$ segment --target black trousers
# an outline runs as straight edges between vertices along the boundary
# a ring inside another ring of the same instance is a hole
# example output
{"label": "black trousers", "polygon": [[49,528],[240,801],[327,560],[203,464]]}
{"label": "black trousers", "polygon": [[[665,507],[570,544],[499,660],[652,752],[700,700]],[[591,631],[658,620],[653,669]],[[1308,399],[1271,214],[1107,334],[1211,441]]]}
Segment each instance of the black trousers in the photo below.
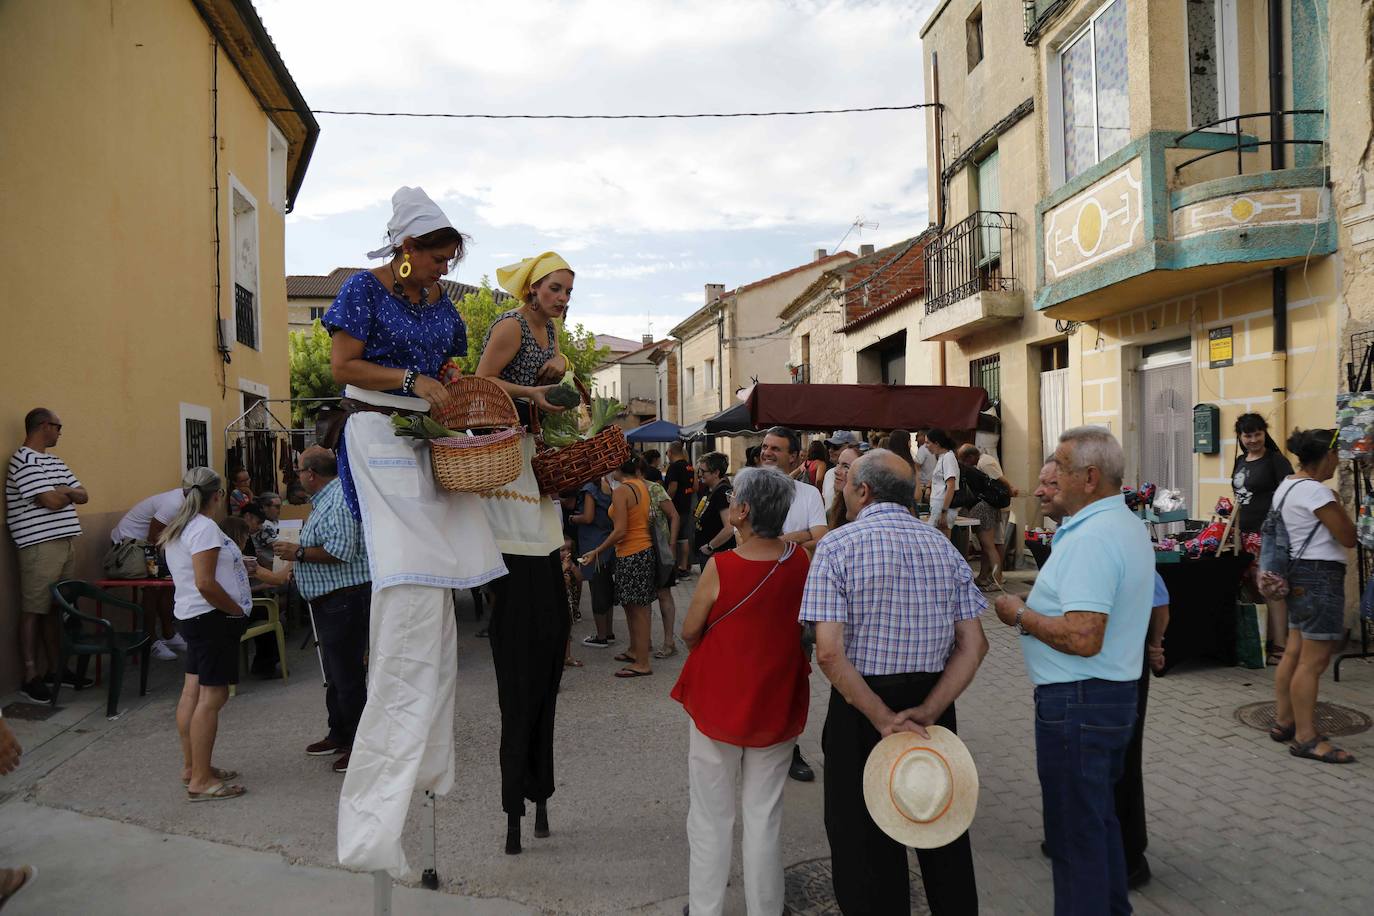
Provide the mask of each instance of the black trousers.
{"label": "black trousers", "polygon": [[1142,759],[1144,726],[1151,677],[1147,657],[1137,689],[1137,715],[1130,743],[1127,747],[1123,773],[1114,788],[1116,816],[1120,823],[1126,866],[1128,873],[1138,868],[1143,861],[1148,842],[1143,781]]}
{"label": "black trousers", "polygon": [[[867,718],[832,688],[822,739],[824,755],[824,820],[832,857],[833,884],[837,905],[846,916],[888,916],[911,913],[907,848],[885,834],[869,816],[863,795],[863,770],[869,753],[881,738]],[[968,832],[946,846],[917,852],[927,900],[934,916],[959,916],[978,913],[977,888]],[[921,704],[940,677],[940,673],[915,673],[865,678],[871,688],[894,711]],[[957,732],[955,710],[952,704],[936,723]]]}
{"label": "black trousers", "polygon": [[554,793],[553,739],[557,696],[564,667],[565,649],[571,626],[560,555],[556,550],[546,557],[502,555],[509,574],[492,582],[492,608],[488,631],[497,682],[502,727],[500,751],[502,809],[508,814],[523,815],[525,798],[540,803]]}
{"label": "black trousers", "polygon": [[366,701],[366,672],[365,659],[369,648],[371,584],[366,584],[329,593],[309,602],[323,662],[326,681],[326,705],[328,714],[329,740],[342,747],[351,748]]}

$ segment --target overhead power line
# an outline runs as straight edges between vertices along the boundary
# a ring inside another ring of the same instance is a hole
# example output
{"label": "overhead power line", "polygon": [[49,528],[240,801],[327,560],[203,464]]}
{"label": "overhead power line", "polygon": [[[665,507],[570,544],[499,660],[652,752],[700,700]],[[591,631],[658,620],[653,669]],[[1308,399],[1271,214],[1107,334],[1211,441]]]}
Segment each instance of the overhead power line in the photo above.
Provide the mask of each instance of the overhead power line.
{"label": "overhead power line", "polygon": [[[921,103],[908,105],[847,108],[750,112],[626,114],[509,114],[430,112],[399,112],[352,110],[311,109],[311,114],[342,116],[459,119],[514,120],[642,120],[783,117],[917,110],[936,107],[938,103]],[[274,112],[295,112],[290,108],[267,109]]]}

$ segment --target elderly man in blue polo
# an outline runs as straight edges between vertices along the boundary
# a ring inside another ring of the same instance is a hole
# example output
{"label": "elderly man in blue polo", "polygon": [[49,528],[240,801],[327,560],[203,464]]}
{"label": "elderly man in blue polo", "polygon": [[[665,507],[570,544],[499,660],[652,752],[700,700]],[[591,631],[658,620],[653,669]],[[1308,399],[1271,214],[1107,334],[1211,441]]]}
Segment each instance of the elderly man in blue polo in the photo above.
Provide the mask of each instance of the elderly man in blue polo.
{"label": "elderly man in blue polo", "polygon": [[1047,845],[1052,860],[1056,916],[1130,913],[1122,838],[1114,806],[1114,787],[1121,774],[1137,711],[1137,691],[1153,594],[1154,558],[1149,536],[1141,520],[1128,510],[1120,491],[1125,461],[1120,443],[1103,427],[1082,426],[1063,432],[1054,455],[1059,490],[1048,497],[1063,520],[1055,535],[1053,552],[1027,600],[1004,594],[995,604],[1001,622],[1018,628],[1028,674],[1035,687],[1035,736]]}

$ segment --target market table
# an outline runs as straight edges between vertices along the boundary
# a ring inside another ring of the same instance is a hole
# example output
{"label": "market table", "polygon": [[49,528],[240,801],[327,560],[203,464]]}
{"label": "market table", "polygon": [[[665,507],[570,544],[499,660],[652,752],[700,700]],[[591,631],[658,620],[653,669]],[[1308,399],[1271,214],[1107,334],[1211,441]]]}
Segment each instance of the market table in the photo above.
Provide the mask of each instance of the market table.
{"label": "market table", "polygon": [[[141,596],[143,589],[161,589],[174,588],[174,583],[171,577],[165,578],[117,579],[108,579],[96,580],[94,585],[101,590],[110,590],[116,588],[126,587],[131,589],[131,600],[135,603],[142,605]],[[102,656],[98,655],[95,658],[96,667],[95,680],[98,686],[102,676]],[[103,603],[97,600],[95,613],[97,617],[103,618]],[[155,616],[151,622],[152,632],[156,633],[158,622]],[[152,613],[145,607],[145,626],[149,625],[147,614]],[[136,655],[135,664],[140,663]]]}
{"label": "market table", "polygon": [[1210,658],[1232,666],[1236,660],[1236,610],[1241,574],[1252,561],[1250,554],[1229,554],[1182,560],[1176,563],[1160,564],[1156,567],[1169,591],[1170,620],[1164,640],[1166,672],[1180,662],[1200,658]]}

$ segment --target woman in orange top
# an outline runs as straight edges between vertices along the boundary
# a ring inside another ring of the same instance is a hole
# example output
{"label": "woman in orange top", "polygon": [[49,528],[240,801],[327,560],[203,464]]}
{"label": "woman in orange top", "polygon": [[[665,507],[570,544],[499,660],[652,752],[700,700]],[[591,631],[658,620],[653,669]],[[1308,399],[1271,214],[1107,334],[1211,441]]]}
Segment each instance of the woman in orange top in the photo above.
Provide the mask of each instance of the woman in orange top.
{"label": "woman in orange top", "polygon": [[614,675],[620,679],[652,675],[650,656],[651,634],[650,607],[656,596],[657,559],[649,522],[650,494],[641,474],[642,458],[633,454],[613,475],[621,484],[614,489],[610,514],[614,527],[600,545],[580,558],[582,566],[594,564],[601,553],[614,548],[616,560],[613,574],[616,602],[624,607],[630,634],[630,648],[615,659],[628,663]]}

